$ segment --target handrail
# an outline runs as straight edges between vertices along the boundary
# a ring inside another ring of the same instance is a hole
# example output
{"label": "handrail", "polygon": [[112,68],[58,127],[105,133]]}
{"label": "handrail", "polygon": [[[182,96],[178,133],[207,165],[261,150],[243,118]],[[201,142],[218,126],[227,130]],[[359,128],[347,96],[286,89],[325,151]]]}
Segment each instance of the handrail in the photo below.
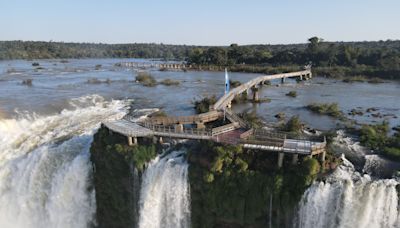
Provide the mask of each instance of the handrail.
{"label": "handrail", "polygon": [[233,130],[236,129],[239,124],[236,122],[229,124],[218,127],[212,129],[212,136],[213,136],[225,133]]}

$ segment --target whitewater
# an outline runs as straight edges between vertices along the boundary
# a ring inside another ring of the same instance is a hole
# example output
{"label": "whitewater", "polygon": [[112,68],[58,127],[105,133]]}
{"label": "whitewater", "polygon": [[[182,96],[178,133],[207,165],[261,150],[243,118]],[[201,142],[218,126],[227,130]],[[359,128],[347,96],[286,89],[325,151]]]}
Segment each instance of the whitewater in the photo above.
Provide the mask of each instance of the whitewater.
{"label": "whitewater", "polygon": [[190,227],[190,191],[188,177],[188,164],[184,155],[185,151],[174,151],[166,155],[156,157],[148,166],[143,175],[142,188],[141,186],[139,205],[140,203],[139,221],[138,228],[183,228]]}
{"label": "whitewater", "polygon": [[[360,228],[396,228],[400,227],[400,203],[398,193],[396,189],[400,184],[399,180],[395,178],[387,179],[382,179],[371,176],[369,173],[361,173],[357,171],[352,163],[346,159],[344,155],[342,157],[343,163],[324,181],[314,183],[311,187],[306,190],[300,203],[297,219],[295,222],[295,227],[304,228],[351,228],[355,227]],[[344,137],[343,132],[339,132],[339,134],[335,141],[334,146],[345,148],[352,153],[359,153],[359,155],[364,155],[365,149],[360,146],[358,142],[354,142],[348,137]],[[371,169],[371,163],[379,163],[381,160],[370,161],[370,155],[366,157],[366,162],[363,171],[366,172]]]}
{"label": "whitewater", "polygon": [[89,151],[93,136],[101,121],[111,119],[118,119],[123,117],[127,110],[127,101],[121,101],[117,100],[107,101],[102,97],[97,95],[89,95],[70,100],[69,104],[72,108],[64,110],[57,114],[46,116],[41,116],[33,114],[22,114],[13,119],[0,119],[0,228],[17,228],[28,227],[33,228],[52,227],[59,228],[68,227],[81,228],[96,225],[95,216],[96,209],[95,192],[91,183],[92,167],[89,158]]}

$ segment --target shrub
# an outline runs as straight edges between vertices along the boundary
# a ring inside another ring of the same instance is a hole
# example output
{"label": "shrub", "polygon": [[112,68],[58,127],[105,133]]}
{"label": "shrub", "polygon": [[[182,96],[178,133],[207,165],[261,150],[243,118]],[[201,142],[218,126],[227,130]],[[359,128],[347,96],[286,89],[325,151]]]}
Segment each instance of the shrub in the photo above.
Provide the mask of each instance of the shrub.
{"label": "shrub", "polygon": [[340,117],[343,115],[341,111],[340,111],[337,103],[313,103],[306,106],[307,109],[315,113],[326,115],[334,117]]}
{"label": "shrub", "polygon": [[263,121],[257,116],[255,112],[247,113],[245,112],[238,115],[251,127],[254,128],[261,128],[263,125]]}
{"label": "shrub", "polygon": [[285,131],[299,133],[302,131],[303,127],[303,125],[300,120],[298,116],[294,116],[290,118],[284,126],[283,129]]}
{"label": "shrub", "polygon": [[398,161],[400,161],[400,148],[388,147],[386,147],[383,151],[383,155],[391,159]]}
{"label": "shrub", "polygon": [[383,124],[373,125],[363,125],[361,129],[360,130],[360,141],[363,145],[375,150],[383,149],[385,146],[388,140],[387,136],[388,130],[388,123],[386,122],[381,123]]}
{"label": "shrub", "polygon": [[143,86],[152,87],[157,85],[157,81],[155,80],[153,76],[152,76],[147,72],[139,72],[137,76],[136,77],[136,81],[142,84]]}
{"label": "shrub", "polygon": [[210,106],[216,103],[217,99],[215,95],[209,97],[205,97],[200,100],[194,101],[195,109],[197,114],[205,113],[209,111]]}
{"label": "shrub", "polygon": [[368,83],[376,84],[380,83],[384,83],[384,80],[380,78],[375,78],[377,77],[373,78],[372,78],[368,80]]}
{"label": "shrub", "polygon": [[297,97],[297,92],[295,91],[291,91],[286,94],[284,95],[291,97]]}
{"label": "shrub", "polygon": [[161,84],[168,86],[179,85],[180,83],[179,81],[170,79],[166,79],[162,81],[161,80]]}
{"label": "shrub", "polygon": [[242,83],[239,81],[232,80],[234,81],[229,81],[230,86],[233,88],[235,88],[241,85]]}

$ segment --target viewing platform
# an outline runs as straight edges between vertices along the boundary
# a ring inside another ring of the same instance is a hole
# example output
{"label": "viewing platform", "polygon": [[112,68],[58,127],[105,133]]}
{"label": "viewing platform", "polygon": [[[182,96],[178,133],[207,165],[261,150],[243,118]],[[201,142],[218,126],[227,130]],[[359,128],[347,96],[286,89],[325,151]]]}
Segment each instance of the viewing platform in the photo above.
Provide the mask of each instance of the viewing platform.
{"label": "viewing platform", "polygon": [[[147,137],[152,137],[154,142],[162,142],[163,138],[207,140],[234,145],[241,145],[245,148],[276,152],[278,153],[278,166],[281,167],[283,163],[284,154],[292,154],[292,164],[297,164],[299,155],[308,156],[319,156],[322,161],[325,161],[326,147],[326,141],[324,137],[314,136],[306,136],[301,137],[287,133],[269,131],[261,129],[254,129],[244,120],[230,110],[232,100],[236,97],[249,90],[254,93],[258,93],[257,88],[267,81],[275,79],[281,79],[282,83],[286,78],[298,77],[301,81],[312,77],[311,70],[307,69],[302,71],[257,77],[233,89],[228,93],[221,97],[211,108],[209,112],[197,115],[187,116],[165,117],[152,117],[139,122],[133,122],[126,118],[119,120],[103,123],[111,132],[115,132],[128,137],[128,145],[133,145],[138,143],[138,138]],[[223,118],[225,116],[230,123],[221,126],[210,128],[206,128],[206,124]],[[253,94],[253,99],[259,95]],[[190,127],[185,127],[185,125],[190,125]]]}

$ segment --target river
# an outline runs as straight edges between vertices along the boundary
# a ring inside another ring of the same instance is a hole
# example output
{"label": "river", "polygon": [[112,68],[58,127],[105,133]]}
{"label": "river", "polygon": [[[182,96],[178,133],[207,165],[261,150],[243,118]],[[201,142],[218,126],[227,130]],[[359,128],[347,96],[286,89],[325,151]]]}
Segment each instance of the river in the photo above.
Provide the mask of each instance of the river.
{"label": "river", "polygon": [[[64,63],[59,60],[39,60],[40,69],[32,66],[32,61],[0,61],[0,227],[88,227],[96,223],[94,216],[96,205],[94,197],[95,191],[91,183],[92,167],[89,160],[89,149],[93,134],[102,120],[122,118],[131,104],[133,109],[160,108],[172,115],[188,115],[194,113],[192,101],[206,95],[222,95],[224,87],[224,74],[220,72],[180,72],[151,70],[151,74],[159,81],[168,78],[178,80],[182,83],[178,86],[169,86],[159,85],[153,88],[144,87],[133,81],[137,72],[131,69],[116,67],[114,63],[130,60],[114,59],[93,59],[73,60]],[[397,100],[400,95],[400,84],[396,82],[387,82],[382,84],[350,83],[317,77],[312,80],[299,83],[289,79],[283,86],[278,80],[262,88],[261,97],[270,97],[271,103],[237,105],[236,111],[255,111],[269,123],[278,121],[273,116],[280,112],[285,112],[287,116],[299,115],[302,120],[313,128],[325,130],[335,127],[337,123],[335,119],[310,113],[303,107],[311,102],[337,102],[342,110],[346,113],[355,108],[365,111],[369,107],[377,110],[360,116],[348,116],[362,123],[375,123],[387,120],[391,127],[400,125],[400,107]],[[150,207],[146,205],[160,197],[168,201],[164,194],[177,189],[181,192],[187,191],[187,164],[178,157],[164,157],[152,162],[145,176],[146,184],[142,184],[140,220],[142,224],[149,224],[146,216],[157,216],[158,220],[150,226],[157,227],[166,222],[172,227],[177,226],[186,227],[190,220],[187,214],[189,196],[182,198],[171,207],[166,207],[165,203]],[[348,206],[354,201],[369,197],[373,200],[368,205],[390,201],[395,205],[398,200],[390,195],[380,195],[379,202],[372,197],[361,195],[348,198],[349,187],[356,193],[360,187],[365,190],[375,185],[376,191],[390,192],[397,181],[393,179],[377,180],[361,173],[364,165],[358,170],[344,169],[351,178],[346,180],[343,175],[333,174],[329,182],[315,183],[304,195],[299,213],[299,226],[304,227],[322,227],[332,220],[326,217],[315,223],[310,223],[310,216],[324,216],[314,212],[320,202],[311,202],[306,198],[318,196],[327,203],[323,197],[330,197],[328,202],[341,204],[333,219],[342,219],[341,214],[347,210],[360,210],[365,207]],[[387,209],[380,209],[381,216],[374,224],[381,224],[381,227],[394,227],[398,214],[390,204]],[[230,73],[231,79],[244,82],[260,75],[243,73]],[[161,178],[168,180],[170,169],[176,169],[182,174],[180,179],[157,183],[153,181]],[[144,190],[163,183],[161,190],[150,192]],[[298,98],[284,96],[290,90],[297,90]],[[369,161],[367,155],[356,150],[356,154]],[[21,83],[27,79],[33,79],[31,86]],[[358,212],[360,218],[368,217],[373,211],[368,214]],[[356,222],[350,223],[343,220],[342,224],[361,225]],[[161,216],[159,210],[172,210]],[[372,167],[372,171],[364,170],[367,174],[377,170]],[[377,157],[378,163],[378,167],[383,161]],[[351,187],[341,184],[350,182]],[[178,216],[175,220],[167,216]],[[349,175],[355,171],[358,175]],[[345,203],[334,199],[343,199]],[[380,227],[367,225],[363,227]],[[387,188],[379,187],[387,184]],[[371,116],[380,113],[378,117]],[[171,162],[177,166],[170,166]],[[314,210],[313,214],[308,210]]]}

